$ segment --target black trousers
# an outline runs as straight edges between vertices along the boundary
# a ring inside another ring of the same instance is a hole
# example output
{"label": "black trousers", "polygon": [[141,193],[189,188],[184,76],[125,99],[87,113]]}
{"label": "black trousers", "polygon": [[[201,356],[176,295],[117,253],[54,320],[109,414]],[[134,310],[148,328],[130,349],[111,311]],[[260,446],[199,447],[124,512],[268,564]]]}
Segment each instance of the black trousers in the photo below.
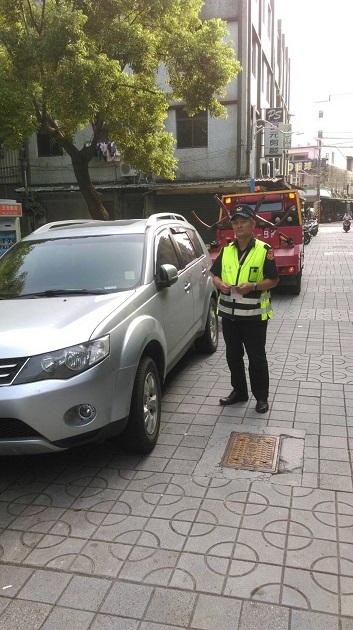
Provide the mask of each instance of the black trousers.
{"label": "black trousers", "polygon": [[231,374],[231,386],[240,394],[246,397],[248,393],[244,362],[244,346],[249,360],[249,374],[251,390],[256,400],[267,400],[269,391],[269,376],[268,365],[265,348],[266,343],[267,321],[231,320],[222,317],[222,325],[223,335],[226,346],[226,358]]}

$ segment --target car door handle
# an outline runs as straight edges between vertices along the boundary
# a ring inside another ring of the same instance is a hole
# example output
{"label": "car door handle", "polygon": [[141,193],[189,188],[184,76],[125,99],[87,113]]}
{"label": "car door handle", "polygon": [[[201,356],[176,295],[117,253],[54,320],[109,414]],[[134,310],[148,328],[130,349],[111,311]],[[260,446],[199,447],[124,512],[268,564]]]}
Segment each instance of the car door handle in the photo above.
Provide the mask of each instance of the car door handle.
{"label": "car door handle", "polygon": [[184,288],[186,292],[190,291],[191,287],[191,283],[189,282],[185,282]]}

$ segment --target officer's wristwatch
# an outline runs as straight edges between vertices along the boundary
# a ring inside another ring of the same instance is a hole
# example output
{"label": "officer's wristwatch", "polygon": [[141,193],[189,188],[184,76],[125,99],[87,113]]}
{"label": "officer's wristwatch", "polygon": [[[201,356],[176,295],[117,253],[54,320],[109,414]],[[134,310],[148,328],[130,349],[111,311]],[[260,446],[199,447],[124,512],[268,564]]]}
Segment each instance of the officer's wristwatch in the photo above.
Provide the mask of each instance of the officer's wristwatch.
{"label": "officer's wristwatch", "polygon": [[257,289],[257,283],[255,282],[253,282],[253,290],[256,291]]}

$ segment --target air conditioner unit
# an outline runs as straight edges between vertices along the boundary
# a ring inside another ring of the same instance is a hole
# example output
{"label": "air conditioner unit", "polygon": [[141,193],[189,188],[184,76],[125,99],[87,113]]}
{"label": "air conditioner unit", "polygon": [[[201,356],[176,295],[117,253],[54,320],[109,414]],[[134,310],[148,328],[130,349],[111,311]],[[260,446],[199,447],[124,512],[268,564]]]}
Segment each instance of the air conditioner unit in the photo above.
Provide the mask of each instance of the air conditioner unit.
{"label": "air conditioner unit", "polygon": [[270,177],[270,165],[268,161],[267,160],[262,158],[261,160],[260,158],[260,168],[262,177]]}
{"label": "air conditioner unit", "polygon": [[138,171],[137,170],[132,168],[129,164],[122,162],[120,164],[120,172],[121,176],[126,177],[134,177],[138,175]]}

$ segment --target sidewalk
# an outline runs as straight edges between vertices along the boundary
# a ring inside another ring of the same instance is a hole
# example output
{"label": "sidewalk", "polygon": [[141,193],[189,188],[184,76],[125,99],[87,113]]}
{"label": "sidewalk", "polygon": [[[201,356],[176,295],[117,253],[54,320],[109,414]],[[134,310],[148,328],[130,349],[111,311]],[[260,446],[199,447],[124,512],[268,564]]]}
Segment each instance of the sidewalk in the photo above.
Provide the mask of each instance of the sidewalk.
{"label": "sidewalk", "polygon": [[[353,234],[345,234],[340,223],[320,226],[319,233],[305,249],[305,268],[302,293],[297,297],[278,292],[272,297],[275,315],[269,324],[267,345],[271,379],[270,412],[262,415],[255,413],[255,400],[222,409],[217,402],[230,388],[223,339],[216,354],[206,358],[191,352],[168,378],[163,395],[163,427],[157,447],[148,458],[120,454],[116,442],[49,456],[0,460],[0,630],[260,630],[353,630],[353,496],[352,473],[353,421]],[[280,437],[280,473],[239,470],[219,465],[232,432]]]}

